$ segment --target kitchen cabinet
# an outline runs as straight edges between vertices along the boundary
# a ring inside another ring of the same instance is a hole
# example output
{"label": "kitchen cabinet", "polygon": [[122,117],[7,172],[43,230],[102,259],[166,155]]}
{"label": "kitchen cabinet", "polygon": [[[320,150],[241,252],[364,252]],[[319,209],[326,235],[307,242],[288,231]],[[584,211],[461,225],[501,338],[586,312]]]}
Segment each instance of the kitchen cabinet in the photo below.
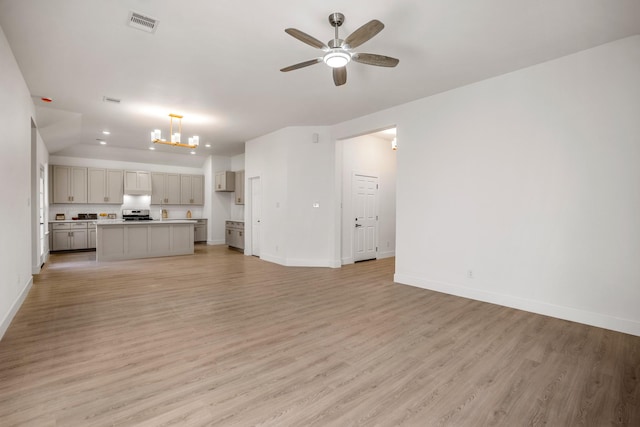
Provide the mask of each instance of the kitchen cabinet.
{"label": "kitchen cabinet", "polygon": [[222,171],[215,174],[215,191],[220,192],[233,192],[235,188],[235,173],[231,171]]}
{"label": "kitchen cabinet", "polygon": [[231,247],[243,250],[244,248],[244,221],[225,221],[225,244]]}
{"label": "kitchen cabinet", "polygon": [[180,192],[181,194],[180,203],[185,204],[204,205],[204,176],[200,175],[180,175]]}
{"label": "kitchen cabinet", "polygon": [[181,182],[180,175],[172,173],[152,172],[151,175],[152,188],[151,199],[151,204],[181,204]]}
{"label": "kitchen cabinet", "polygon": [[81,223],[55,223],[51,224],[52,240],[52,251],[88,249],[88,232],[87,223],[83,222]]}
{"label": "kitchen cabinet", "polygon": [[235,171],[235,191],[234,200],[236,205],[245,205],[245,171]]}
{"label": "kitchen cabinet", "polygon": [[66,166],[54,165],[52,177],[53,193],[53,203],[87,203],[87,168]]}
{"label": "kitchen cabinet", "polygon": [[88,226],[88,248],[91,249],[96,249],[97,245],[96,244],[97,232],[96,225],[90,223]]}
{"label": "kitchen cabinet", "polygon": [[101,203],[112,204],[122,205],[123,201],[123,185],[124,179],[123,170],[117,170],[97,168],[88,168],[88,203],[103,204]]}
{"label": "kitchen cabinet", "polygon": [[194,242],[206,242],[207,240],[207,219],[198,219],[194,227]]}
{"label": "kitchen cabinet", "polygon": [[124,171],[124,194],[131,195],[150,195],[152,192],[152,188],[151,173],[147,171]]}

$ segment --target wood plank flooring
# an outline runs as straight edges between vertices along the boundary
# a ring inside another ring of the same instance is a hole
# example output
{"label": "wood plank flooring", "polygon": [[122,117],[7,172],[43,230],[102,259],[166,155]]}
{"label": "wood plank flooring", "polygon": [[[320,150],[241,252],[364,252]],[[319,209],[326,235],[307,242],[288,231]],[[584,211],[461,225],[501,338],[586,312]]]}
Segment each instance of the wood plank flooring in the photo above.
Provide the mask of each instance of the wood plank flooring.
{"label": "wood plank flooring", "polygon": [[640,426],[640,338],[628,335],[393,283],[393,258],[334,268],[285,268],[217,246],[197,245],[194,256],[96,263],[95,253],[53,254],[0,344],[0,426],[534,426]]}

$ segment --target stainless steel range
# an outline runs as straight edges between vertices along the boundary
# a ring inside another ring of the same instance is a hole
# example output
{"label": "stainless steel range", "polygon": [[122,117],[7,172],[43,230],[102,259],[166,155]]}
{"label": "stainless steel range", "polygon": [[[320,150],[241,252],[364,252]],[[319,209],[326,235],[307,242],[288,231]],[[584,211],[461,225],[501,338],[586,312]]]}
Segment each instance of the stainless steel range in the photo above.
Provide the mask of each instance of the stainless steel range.
{"label": "stainless steel range", "polygon": [[148,221],[152,220],[148,209],[141,209],[137,210],[129,209],[124,209],[122,212],[122,216],[123,220],[128,221]]}

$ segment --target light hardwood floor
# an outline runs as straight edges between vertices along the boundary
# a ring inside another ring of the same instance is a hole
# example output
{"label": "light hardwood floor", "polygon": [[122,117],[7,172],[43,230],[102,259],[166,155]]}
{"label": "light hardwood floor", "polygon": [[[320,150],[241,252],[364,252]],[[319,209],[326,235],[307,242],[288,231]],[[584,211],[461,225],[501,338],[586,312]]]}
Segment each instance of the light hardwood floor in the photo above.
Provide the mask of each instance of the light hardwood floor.
{"label": "light hardwood floor", "polygon": [[282,267],[217,246],[198,245],[194,256],[96,263],[94,253],[52,255],[0,344],[0,426],[254,426],[613,426],[640,426],[640,338],[624,334],[392,283],[394,259],[361,263],[337,269]]}

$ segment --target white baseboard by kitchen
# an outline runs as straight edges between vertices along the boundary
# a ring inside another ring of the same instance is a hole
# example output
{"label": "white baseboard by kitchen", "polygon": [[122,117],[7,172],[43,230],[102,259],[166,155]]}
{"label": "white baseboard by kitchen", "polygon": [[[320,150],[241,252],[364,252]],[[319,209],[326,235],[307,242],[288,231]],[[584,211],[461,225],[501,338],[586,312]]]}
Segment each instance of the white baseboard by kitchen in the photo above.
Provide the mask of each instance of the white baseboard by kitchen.
{"label": "white baseboard by kitchen", "polygon": [[289,257],[286,261],[286,266],[295,267],[333,267],[334,263],[329,260],[319,259],[291,259]]}
{"label": "white baseboard by kitchen", "polygon": [[378,252],[377,257],[377,259],[382,259],[386,258],[395,257],[395,251],[388,251],[384,252]]}
{"label": "white baseboard by kitchen", "polygon": [[9,327],[13,319],[26,298],[32,286],[34,277],[30,276],[29,280],[17,298],[12,305],[9,311],[4,318],[0,324],[0,341]]}
{"label": "white baseboard by kitchen", "polygon": [[225,244],[225,240],[224,239],[220,239],[218,240],[207,240],[207,245],[218,245]]}
{"label": "white baseboard by kitchen", "polygon": [[341,266],[339,260],[306,259],[293,259],[281,257],[274,256],[267,254],[261,254],[260,259],[270,262],[289,267],[319,267],[340,268]]}
{"label": "white baseboard by kitchen", "polygon": [[633,335],[640,336],[640,322],[632,320],[614,317],[606,314],[596,313],[565,306],[561,306],[540,301],[532,300],[504,294],[500,294],[474,289],[459,285],[425,279],[403,274],[396,273],[393,280],[398,283],[476,300],[500,305],[534,313],[608,329]]}

